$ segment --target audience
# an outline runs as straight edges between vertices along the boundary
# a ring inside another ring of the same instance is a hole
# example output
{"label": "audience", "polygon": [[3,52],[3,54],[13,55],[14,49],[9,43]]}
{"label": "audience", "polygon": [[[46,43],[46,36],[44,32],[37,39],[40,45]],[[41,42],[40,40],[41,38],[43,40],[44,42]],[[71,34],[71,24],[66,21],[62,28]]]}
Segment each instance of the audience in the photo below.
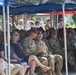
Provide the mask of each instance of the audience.
{"label": "audience", "polygon": [[[17,74],[18,71],[20,74],[21,75],[25,75],[25,73],[28,67],[30,66],[31,71],[31,75],[35,75],[35,69],[36,65],[40,66],[43,70],[43,71],[47,71],[51,69],[52,67],[53,69],[53,65],[49,67],[43,65],[48,65],[43,63],[45,62],[46,63],[48,59],[47,57],[42,59],[42,60],[46,59],[45,60],[41,65],[41,60],[36,57],[38,53],[42,53],[37,51],[40,49],[41,46],[44,54],[49,55],[47,51],[47,54],[44,51],[45,49],[43,45],[40,43],[44,42],[42,43],[46,43],[45,44],[48,49],[48,51],[52,52],[53,55],[59,55],[64,58],[63,59],[63,60],[65,59],[64,46],[64,40],[63,29],[61,26],[58,30],[57,28],[57,32],[54,28],[51,28],[50,20],[48,18],[47,23],[45,27],[45,32],[43,29],[41,25],[39,20],[35,21],[35,23],[31,20],[27,21],[26,24],[27,26],[24,27],[23,22],[24,21],[20,20],[19,19],[18,26],[16,26],[17,30],[16,28],[15,30],[11,32],[11,37],[10,41],[11,39],[10,46],[10,59],[11,65],[10,63],[11,71],[11,75],[16,74]],[[76,50],[75,52],[76,48],[76,28],[72,29],[74,28],[66,28],[67,38],[67,45],[68,61],[69,69],[70,71],[74,71],[75,70],[76,62],[76,54],[75,56]],[[5,66],[5,61],[7,61],[9,60],[5,58],[4,51],[5,53],[4,48],[4,42],[3,33],[4,32],[0,31],[0,56],[1,54],[0,61],[0,73],[1,75],[5,75],[5,69],[8,69]],[[56,63],[51,61],[55,59],[55,58],[54,56],[50,61],[54,64],[54,63]],[[39,48],[37,47],[38,42],[40,42],[39,44],[41,44],[41,45],[38,45],[39,47]],[[37,34],[40,30],[42,33]],[[37,40],[39,39],[41,38],[41,40],[40,41]],[[34,27],[33,31],[32,28],[30,27]],[[34,30],[37,28],[39,30]],[[62,65],[64,62],[64,61],[61,63]],[[60,74],[62,73],[58,74],[56,75],[62,75]],[[55,69],[55,68],[58,69],[55,66],[54,71]],[[7,47],[5,48],[8,48],[8,44]],[[8,40],[8,39],[9,38],[5,39]],[[24,65],[21,64],[24,63]],[[25,28],[26,27],[28,28]],[[40,58],[40,55],[39,56]]]}

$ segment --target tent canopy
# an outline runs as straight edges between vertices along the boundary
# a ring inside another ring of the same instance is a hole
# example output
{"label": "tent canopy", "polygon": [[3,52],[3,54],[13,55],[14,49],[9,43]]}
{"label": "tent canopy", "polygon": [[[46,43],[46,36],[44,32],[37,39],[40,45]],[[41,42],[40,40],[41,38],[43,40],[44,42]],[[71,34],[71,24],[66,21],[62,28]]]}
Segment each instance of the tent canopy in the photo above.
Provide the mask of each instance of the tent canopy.
{"label": "tent canopy", "polygon": [[[6,1],[8,2],[6,3],[4,1],[4,0],[1,0],[0,1],[0,14],[2,14],[2,6],[6,4],[6,5],[9,5],[10,7],[10,11],[9,11],[11,15],[13,11],[14,14],[21,14],[26,13],[30,14],[35,13],[41,13],[46,12],[57,11],[55,12],[60,11],[62,11],[62,4],[56,3],[48,3],[36,5],[23,5],[20,3],[7,0],[5,0]],[[76,6],[76,4],[74,3],[65,3],[65,10],[68,10],[66,11],[71,10],[75,10]]]}
{"label": "tent canopy", "polygon": [[3,6],[4,4],[4,0],[0,0],[0,6]]}
{"label": "tent canopy", "polygon": [[[41,13],[45,12],[58,11],[62,11],[62,4],[52,3],[44,3],[46,4],[33,5],[25,5],[17,7],[14,9],[14,12],[17,14],[30,13]],[[68,10],[72,10],[76,8],[76,4],[72,3],[65,3],[65,8],[68,12]],[[22,10],[22,11],[21,12],[21,10]]]}

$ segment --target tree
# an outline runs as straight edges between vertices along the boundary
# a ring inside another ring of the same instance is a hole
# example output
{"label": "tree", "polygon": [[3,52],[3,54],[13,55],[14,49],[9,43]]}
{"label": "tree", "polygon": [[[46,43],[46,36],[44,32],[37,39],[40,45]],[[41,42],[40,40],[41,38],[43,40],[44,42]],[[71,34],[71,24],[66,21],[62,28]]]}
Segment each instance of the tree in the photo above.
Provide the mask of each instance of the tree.
{"label": "tree", "polygon": [[70,0],[75,2],[76,2],[76,0]]}
{"label": "tree", "polygon": [[76,14],[73,14],[72,18],[76,26]]}

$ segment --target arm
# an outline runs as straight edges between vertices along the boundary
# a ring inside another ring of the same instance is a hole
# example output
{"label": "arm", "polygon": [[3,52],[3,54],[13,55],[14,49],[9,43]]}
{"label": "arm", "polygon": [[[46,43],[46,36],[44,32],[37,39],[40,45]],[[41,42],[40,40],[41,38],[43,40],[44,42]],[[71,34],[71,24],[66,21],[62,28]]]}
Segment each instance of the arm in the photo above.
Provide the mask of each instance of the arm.
{"label": "arm", "polygon": [[6,62],[7,60],[7,58],[5,58],[4,51],[1,51],[1,56]]}
{"label": "arm", "polygon": [[51,49],[52,49],[53,52],[56,52],[58,48],[56,47],[56,43],[53,43],[55,42],[51,39],[50,41],[49,39],[49,44]]}
{"label": "arm", "polygon": [[17,61],[21,61],[21,60],[14,52],[14,55],[13,55],[15,59],[19,60]]}

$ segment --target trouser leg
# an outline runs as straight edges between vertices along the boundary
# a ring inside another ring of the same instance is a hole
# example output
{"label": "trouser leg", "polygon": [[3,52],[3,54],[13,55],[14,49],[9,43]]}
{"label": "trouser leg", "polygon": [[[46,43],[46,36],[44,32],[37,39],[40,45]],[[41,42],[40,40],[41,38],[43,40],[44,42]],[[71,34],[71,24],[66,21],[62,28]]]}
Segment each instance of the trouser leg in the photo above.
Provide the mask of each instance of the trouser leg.
{"label": "trouser leg", "polygon": [[[48,58],[48,65],[50,68],[51,66],[54,72],[54,63],[55,65],[54,60],[54,56],[52,55],[51,54]],[[52,70],[48,71],[48,75],[52,75],[52,71],[50,71]]]}
{"label": "trouser leg", "polygon": [[62,75],[61,72],[63,64],[63,59],[61,55],[54,55],[54,60],[56,64],[56,75]]}
{"label": "trouser leg", "polygon": [[21,66],[20,64],[12,64],[10,65],[11,71],[11,75],[14,75],[20,70]]}
{"label": "trouser leg", "polygon": [[[47,66],[48,65],[48,61],[46,57],[42,57],[41,56],[40,61],[42,64]],[[40,68],[41,75],[45,75],[45,72]]]}

